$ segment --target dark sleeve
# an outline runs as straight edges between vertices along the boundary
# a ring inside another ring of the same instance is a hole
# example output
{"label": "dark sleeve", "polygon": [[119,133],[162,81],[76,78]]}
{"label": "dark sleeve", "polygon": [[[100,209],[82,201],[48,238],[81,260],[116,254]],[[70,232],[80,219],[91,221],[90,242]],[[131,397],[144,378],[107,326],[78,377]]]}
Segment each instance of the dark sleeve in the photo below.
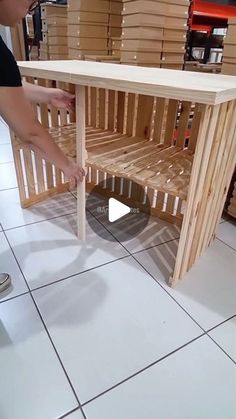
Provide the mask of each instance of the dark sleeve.
{"label": "dark sleeve", "polygon": [[22,84],[20,72],[14,57],[10,50],[7,47],[3,41],[1,37],[0,38],[0,86],[13,87],[17,87],[22,86]]}

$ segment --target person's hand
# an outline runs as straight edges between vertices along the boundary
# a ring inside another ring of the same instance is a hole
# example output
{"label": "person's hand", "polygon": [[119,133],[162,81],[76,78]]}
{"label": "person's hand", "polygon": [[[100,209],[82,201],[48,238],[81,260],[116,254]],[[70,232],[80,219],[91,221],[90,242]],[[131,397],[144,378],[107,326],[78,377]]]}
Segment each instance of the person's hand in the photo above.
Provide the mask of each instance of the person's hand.
{"label": "person's hand", "polygon": [[85,170],[78,165],[71,161],[70,160],[67,166],[63,171],[70,184],[70,188],[73,189],[80,183],[84,180],[83,179],[85,176],[86,175]]}
{"label": "person's hand", "polygon": [[48,104],[52,105],[58,108],[63,108],[68,110],[71,111],[75,110],[75,95],[72,94],[60,89],[54,88],[49,88],[47,93],[48,97]]}

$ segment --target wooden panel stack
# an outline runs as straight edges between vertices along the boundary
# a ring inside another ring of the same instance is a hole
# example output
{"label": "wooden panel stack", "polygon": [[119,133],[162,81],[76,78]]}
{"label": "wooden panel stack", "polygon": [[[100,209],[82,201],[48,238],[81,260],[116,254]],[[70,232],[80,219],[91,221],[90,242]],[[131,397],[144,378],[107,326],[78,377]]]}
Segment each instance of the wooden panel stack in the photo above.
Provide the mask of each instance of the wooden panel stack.
{"label": "wooden panel stack", "polygon": [[188,17],[189,0],[162,0],[158,1],[150,0],[123,0],[123,9],[121,55],[121,62],[131,64],[170,68],[182,69],[184,61],[185,47]]}
{"label": "wooden panel stack", "polygon": [[45,3],[41,5],[42,30],[43,32],[43,40],[40,44],[40,60],[63,60],[68,58],[68,51],[67,28],[67,6],[62,5],[50,4]]}
{"label": "wooden panel stack", "polygon": [[233,193],[231,200],[230,199],[230,204],[227,210],[228,214],[229,214],[235,218],[236,218],[236,183],[235,181]]}
{"label": "wooden panel stack", "polygon": [[107,38],[109,14],[109,10],[110,4],[109,0],[68,0],[68,43],[69,59],[84,59],[84,55],[108,55],[108,42]]}
{"label": "wooden panel stack", "polygon": [[236,75],[236,18],[230,18],[228,21],[228,29],[226,38],[224,42],[223,60],[222,71],[223,74],[234,75]]}
{"label": "wooden panel stack", "polygon": [[109,18],[108,35],[109,54],[113,55],[120,58],[121,39],[121,35],[122,29],[121,30],[122,16],[122,11],[123,5],[122,0],[110,0]]}

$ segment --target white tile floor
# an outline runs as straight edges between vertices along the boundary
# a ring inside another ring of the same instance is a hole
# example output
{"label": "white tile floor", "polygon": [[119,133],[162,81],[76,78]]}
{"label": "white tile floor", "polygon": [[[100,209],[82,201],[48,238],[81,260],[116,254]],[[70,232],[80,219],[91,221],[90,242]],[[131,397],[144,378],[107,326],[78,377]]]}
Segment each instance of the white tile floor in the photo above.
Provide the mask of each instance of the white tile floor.
{"label": "white tile floor", "polygon": [[[164,280],[172,268],[178,242],[179,229],[162,222],[156,223],[151,219],[144,232],[135,239],[122,236],[118,228],[111,228],[103,217],[99,216],[90,208],[86,243],[82,244],[75,237],[76,200],[69,192],[26,210],[20,208],[9,137],[5,127],[0,123],[0,271],[8,271],[12,277],[12,288],[0,295],[0,419],[7,419],[141,419],[236,419],[236,227],[234,222],[221,222],[216,243],[201,258],[176,289],[170,289]],[[92,228],[100,233],[103,229],[103,238],[93,232]],[[109,241],[112,233],[118,241]]]}

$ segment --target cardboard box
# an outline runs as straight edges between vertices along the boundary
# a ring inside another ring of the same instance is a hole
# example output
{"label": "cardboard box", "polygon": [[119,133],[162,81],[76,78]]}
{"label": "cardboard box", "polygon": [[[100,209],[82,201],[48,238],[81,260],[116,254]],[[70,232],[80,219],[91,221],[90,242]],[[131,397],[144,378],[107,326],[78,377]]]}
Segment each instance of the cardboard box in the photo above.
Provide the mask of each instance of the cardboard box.
{"label": "cardboard box", "polygon": [[78,24],[83,22],[90,23],[96,23],[98,24],[107,26],[108,24],[108,17],[109,15],[105,13],[87,12],[69,12],[68,10],[68,24]]}
{"label": "cardboard box", "polygon": [[99,39],[97,38],[95,43],[94,38],[70,37],[68,39],[68,47],[74,49],[72,48],[78,49],[82,49],[91,50],[89,49],[98,50],[106,50],[107,48],[107,39]]}
{"label": "cardboard box", "polygon": [[68,59],[68,55],[66,54],[49,54],[49,59],[52,60],[66,60]]}
{"label": "cardboard box", "polygon": [[102,38],[107,39],[108,34],[107,32],[107,28],[106,26],[102,26],[85,24],[80,24],[82,25],[68,25],[68,37],[77,37],[98,38]]}
{"label": "cardboard box", "polygon": [[117,14],[121,15],[122,9],[123,9],[123,5],[122,2],[112,1],[110,1],[110,7],[109,12],[112,14]]}
{"label": "cardboard box", "polygon": [[67,46],[68,44],[68,38],[66,37],[60,37],[54,36],[56,37],[49,36],[48,39],[48,44],[50,45],[54,45]]}
{"label": "cardboard box", "polygon": [[57,27],[51,27],[51,25],[48,29],[48,36],[67,36],[67,26]]}
{"label": "cardboard box", "polygon": [[119,15],[110,14],[109,17],[109,26],[114,27],[121,28],[122,18],[122,17],[123,16]]}
{"label": "cardboard box", "polygon": [[120,59],[120,58],[116,56],[106,55],[84,55],[84,59],[88,61],[102,62],[113,63],[119,63]]}
{"label": "cardboard box", "polygon": [[129,15],[123,17],[122,22],[122,26],[123,28],[134,27],[148,27],[163,28],[165,23],[165,16],[146,14],[142,13],[142,14],[138,13],[137,14]]}
{"label": "cardboard box", "polygon": [[[236,57],[236,45],[232,45],[226,44],[224,47],[223,54],[223,58],[224,56],[231,57]],[[224,61],[224,58],[223,59]]]}
{"label": "cardboard box", "polygon": [[165,19],[164,23],[164,27],[165,29],[169,29],[173,30],[175,29],[180,30],[184,30],[186,31],[188,27],[188,20],[184,18],[170,17],[166,16]]}
{"label": "cardboard box", "polygon": [[87,55],[106,55],[107,53],[107,51],[105,50],[100,51],[94,50],[85,50],[75,49],[69,48],[68,50],[68,54],[70,59],[84,59],[84,56]]}
{"label": "cardboard box", "polygon": [[121,47],[121,51],[130,51],[157,52],[161,52],[162,50],[162,42],[161,40],[157,41],[153,40],[145,40],[139,39],[141,40],[122,40]]}
{"label": "cardboard box", "polygon": [[135,0],[130,2],[124,3],[122,15],[127,15],[137,13],[142,13],[153,14],[164,15],[168,16],[184,18],[188,19],[188,7],[176,4],[172,4],[164,3],[158,1],[142,0]]}
{"label": "cardboard box", "polygon": [[[46,21],[48,27],[51,26],[67,26],[67,17],[55,17],[51,16],[47,18]],[[43,19],[42,22],[44,21]]]}
{"label": "cardboard box", "polygon": [[222,74],[226,74],[236,76],[236,66],[235,64],[231,64],[225,63],[223,61],[222,70]]}
{"label": "cardboard box", "polygon": [[129,28],[123,28],[122,31],[122,40],[126,39],[127,40],[135,40],[139,38],[139,39],[148,40],[162,40],[163,38],[163,30],[162,28],[142,27],[131,27]]}
{"label": "cardboard box", "polygon": [[40,50],[39,60],[43,61],[44,60],[49,60],[49,54],[44,52],[41,52]]}
{"label": "cardboard box", "polygon": [[42,32],[42,35],[43,43],[47,43],[48,41],[48,32]]}
{"label": "cardboard box", "polygon": [[108,13],[110,9],[110,4],[109,0],[69,0],[68,3],[68,11],[77,11],[105,13]]}
{"label": "cardboard box", "polygon": [[181,42],[164,41],[163,44],[162,48],[163,52],[167,52],[180,53],[185,53],[186,47],[185,48],[185,43]]}
{"label": "cardboard box", "polygon": [[224,56],[223,58],[223,62],[225,63],[232,64],[236,64],[236,57],[230,57]]}
{"label": "cardboard box", "polygon": [[163,64],[179,64],[184,63],[184,55],[186,54],[175,53],[171,53],[167,52],[169,53],[162,53],[162,55],[161,60]]}
{"label": "cardboard box", "polygon": [[68,54],[68,46],[61,46],[49,45],[48,50],[50,55],[53,54],[58,54],[63,55]]}
{"label": "cardboard box", "polygon": [[49,4],[43,3],[45,4],[41,4],[40,9],[41,7],[41,18],[44,19],[48,18],[50,16],[66,16],[67,14],[67,6],[65,5]]}
{"label": "cardboard box", "polygon": [[122,31],[121,27],[119,28],[117,28],[109,27],[108,32],[108,36],[112,38],[113,37],[121,37],[121,33]]}
{"label": "cardboard box", "polygon": [[131,62],[142,63],[156,63],[160,64],[161,62],[161,53],[159,52],[153,53],[155,52],[137,52],[125,51],[121,51],[121,62]]}
{"label": "cardboard box", "polygon": [[164,40],[175,41],[181,41],[185,42],[187,35],[187,31],[186,29],[180,30],[174,29],[164,29],[163,32],[163,38]]}
{"label": "cardboard box", "polygon": [[[152,1],[157,1],[165,4],[172,5],[179,5],[189,7],[190,5],[190,1],[188,0],[154,0]],[[135,1],[133,0],[123,0],[123,1],[124,4]]]}
{"label": "cardboard box", "polygon": [[41,41],[40,41],[39,45],[40,43],[40,52],[43,52],[48,53],[48,46],[49,48],[48,44]]}
{"label": "cardboard box", "polygon": [[119,38],[115,38],[111,39],[111,49],[116,50],[120,50],[121,46],[121,39]]}
{"label": "cardboard box", "polygon": [[161,64],[161,68],[176,70],[183,70],[183,63],[182,65],[178,64]]}

